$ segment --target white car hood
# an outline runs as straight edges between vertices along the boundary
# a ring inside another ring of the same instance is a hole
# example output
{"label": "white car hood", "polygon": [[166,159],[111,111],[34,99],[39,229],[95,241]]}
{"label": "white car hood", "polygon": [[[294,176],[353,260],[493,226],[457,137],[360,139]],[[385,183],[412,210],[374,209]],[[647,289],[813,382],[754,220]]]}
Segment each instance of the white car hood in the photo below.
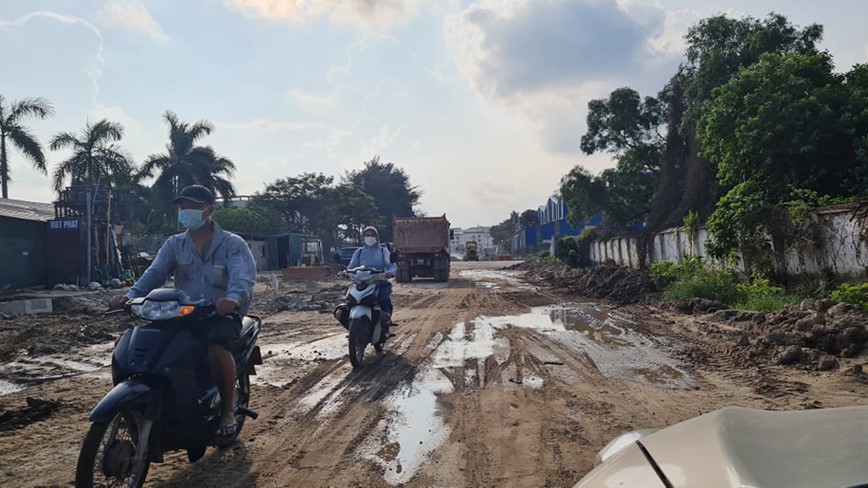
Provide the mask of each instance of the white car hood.
{"label": "white car hood", "polygon": [[640,441],[674,487],[764,487],[808,488],[829,487],[847,487],[868,483],[868,407],[854,407],[800,411],[773,412],[734,407],[727,407],[656,432]]}

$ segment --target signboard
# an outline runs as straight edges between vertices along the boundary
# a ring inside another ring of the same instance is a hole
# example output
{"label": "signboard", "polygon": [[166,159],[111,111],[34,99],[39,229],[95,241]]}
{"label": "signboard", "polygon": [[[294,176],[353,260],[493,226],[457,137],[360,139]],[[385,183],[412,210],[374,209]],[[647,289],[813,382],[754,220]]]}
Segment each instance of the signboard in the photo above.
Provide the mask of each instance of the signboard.
{"label": "signboard", "polygon": [[79,230],[80,226],[80,221],[76,219],[68,219],[64,220],[54,220],[50,221],[50,230],[55,231],[75,231]]}

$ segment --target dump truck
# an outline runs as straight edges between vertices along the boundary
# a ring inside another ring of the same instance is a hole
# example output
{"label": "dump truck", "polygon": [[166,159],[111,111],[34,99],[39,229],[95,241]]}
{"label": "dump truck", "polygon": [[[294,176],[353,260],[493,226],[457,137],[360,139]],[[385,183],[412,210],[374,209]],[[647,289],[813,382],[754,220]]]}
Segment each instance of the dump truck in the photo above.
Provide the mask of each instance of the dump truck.
{"label": "dump truck", "polygon": [[465,256],[464,261],[479,261],[478,250],[478,245],[477,241],[468,241],[465,245]]}
{"label": "dump truck", "polygon": [[450,224],[445,215],[441,217],[417,217],[395,218],[393,222],[393,251],[397,254],[396,258],[397,272],[396,281],[403,283],[409,282],[415,277],[430,277],[439,282],[444,282],[448,281],[450,269],[450,257],[449,253],[450,235]]}

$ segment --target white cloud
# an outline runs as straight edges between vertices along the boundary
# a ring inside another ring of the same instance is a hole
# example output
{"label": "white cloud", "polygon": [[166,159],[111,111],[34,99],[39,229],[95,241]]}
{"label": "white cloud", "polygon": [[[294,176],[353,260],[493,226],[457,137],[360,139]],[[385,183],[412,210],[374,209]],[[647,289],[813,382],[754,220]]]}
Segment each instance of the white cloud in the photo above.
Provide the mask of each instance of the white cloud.
{"label": "white cloud", "polygon": [[359,156],[361,159],[366,160],[376,155],[383,154],[400,135],[404,127],[392,128],[387,124],[382,126],[376,135],[369,141],[361,144]]}
{"label": "white cloud", "polygon": [[47,19],[54,20],[69,25],[79,25],[84,27],[96,37],[97,41],[97,51],[91,64],[85,68],[87,74],[91,81],[92,91],[92,103],[95,104],[100,92],[99,80],[102,74],[102,70],[105,65],[105,59],[103,55],[104,49],[104,42],[103,37],[99,29],[89,22],[81,18],[73,16],[69,16],[49,11],[34,11],[26,14],[12,21],[7,21],[0,18],[0,30],[25,26],[27,24],[37,19]]}
{"label": "white cloud", "polygon": [[264,119],[256,119],[251,121],[242,123],[232,122],[217,122],[213,125],[217,128],[258,131],[257,132],[267,131],[271,132],[276,131],[292,131],[321,130],[326,128],[325,124],[310,122],[293,122]]}
{"label": "white cloud", "polygon": [[690,27],[702,18],[702,14],[696,10],[688,9],[673,11],[667,11],[665,17],[663,31],[659,36],[649,39],[648,43],[653,53],[658,53],[668,57],[682,57],[686,51],[686,41],[684,37]]}
{"label": "white cloud", "polygon": [[141,0],[111,0],[95,15],[101,25],[108,28],[145,34],[155,41],[160,42],[169,42],[169,37],[148,11]]}
{"label": "white cloud", "polygon": [[311,93],[296,89],[289,91],[289,95],[303,107],[316,112],[322,112],[335,109],[338,104],[338,95],[336,91],[326,95],[320,95]]}
{"label": "white cloud", "polygon": [[230,4],[245,13],[271,20],[285,20],[298,23],[306,23],[326,16],[331,23],[345,25],[353,25],[364,28],[389,29],[417,16],[421,10],[442,3],[453,3],[442,0],[225,0]]}
{"label": "white cloud", "polygon": [[588,103],[592,98],[606,96],[611,90],[627,84],[637,77],[659,79],[659,86],[652,82],[652,89],[658,89],[671,74],[671,51],[676,49],[672,37],[680,24],[678,15],[669,20],[670,28],[667,33],[666,15],[662,8],[636,4],[626,0],[509,0],[496,2],[492,0],[475,3],[460,13],[446,18],[443,32],[454,52],[457,70],[484,99],[510,108],[515,115],[534,131],[550,153],[577,154]]}

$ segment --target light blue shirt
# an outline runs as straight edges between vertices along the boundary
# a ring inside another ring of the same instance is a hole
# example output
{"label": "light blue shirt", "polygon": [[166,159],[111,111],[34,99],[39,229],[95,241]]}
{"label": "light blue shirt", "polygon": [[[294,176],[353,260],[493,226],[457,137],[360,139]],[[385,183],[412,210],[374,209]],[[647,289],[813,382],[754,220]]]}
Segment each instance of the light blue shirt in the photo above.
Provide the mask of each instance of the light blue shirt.
{"label": "light blue shirt", "polygon": [[356,250],[352,258],[348,268],[354,268],[360,266],[366,266],[384,270],[384,271],[395,275],[397,271],[397,267],[395,263],[390,262],[390,258],[391,254],[389,250],[378,244],[375,247],[363,246]]}
{"label": "light blue shirt", "polygon": [[127,296],[133,298],[146,296],[150,291],[163,285],[170,274],[174,274],[175,288],[183,291],[194,300],[208,299],[215,302],[222,297],[238,302],[240,315],[246,314],[251,304],[253,287],[256,279],[256,265],[249,247],[241,237],[223,230],[217,223],[213,222],[214,236],[210,247],[203,260],[197,253],[192,239],[187,232],[170,236],[161,248],[153,262],[132,288]]}

